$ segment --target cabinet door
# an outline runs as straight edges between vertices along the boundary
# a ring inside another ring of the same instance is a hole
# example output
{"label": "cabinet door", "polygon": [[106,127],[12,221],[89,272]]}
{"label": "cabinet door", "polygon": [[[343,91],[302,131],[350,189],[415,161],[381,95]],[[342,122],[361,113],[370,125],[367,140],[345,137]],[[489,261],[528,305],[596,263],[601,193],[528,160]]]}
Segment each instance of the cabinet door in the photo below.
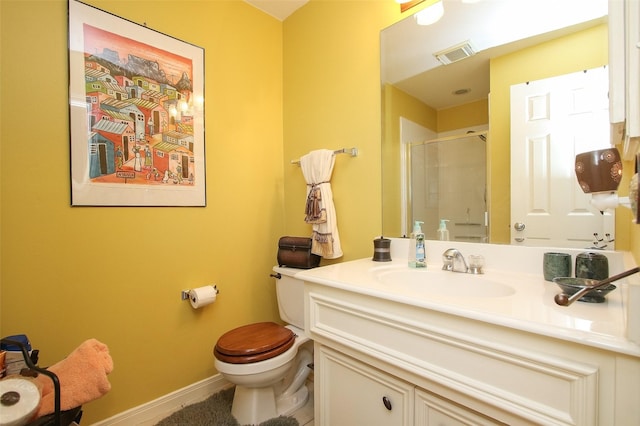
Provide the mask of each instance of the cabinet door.
{"label": "cabinet door", "polygon": [[415,426],[476,426],[503,425],[504,423],[498,422],[450,401],[418,388],[415,391]]}
{"label": "cabinet door", "polygon": [[338,352],[316,344],[315,355],[316,410],[315,421],[319,426],[354,426],[358,425],[377,426],[413,425],[414,386]]}

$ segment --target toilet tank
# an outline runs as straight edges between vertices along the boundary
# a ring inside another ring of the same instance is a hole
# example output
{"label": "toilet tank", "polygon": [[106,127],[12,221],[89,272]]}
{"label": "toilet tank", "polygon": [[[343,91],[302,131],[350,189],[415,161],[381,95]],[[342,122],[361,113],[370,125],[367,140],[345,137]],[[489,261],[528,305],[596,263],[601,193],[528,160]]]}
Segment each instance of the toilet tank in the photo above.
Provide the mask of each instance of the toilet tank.
{"label": "toilet tank", "polygon": [[280,315],[280,318],[287,323],[304,330],[304,287],[302,281],[294,278],[295,273],[301,271],[299,269],[275,266],[272,271],[280,274],[280,278],[276,278],[276,292]]}

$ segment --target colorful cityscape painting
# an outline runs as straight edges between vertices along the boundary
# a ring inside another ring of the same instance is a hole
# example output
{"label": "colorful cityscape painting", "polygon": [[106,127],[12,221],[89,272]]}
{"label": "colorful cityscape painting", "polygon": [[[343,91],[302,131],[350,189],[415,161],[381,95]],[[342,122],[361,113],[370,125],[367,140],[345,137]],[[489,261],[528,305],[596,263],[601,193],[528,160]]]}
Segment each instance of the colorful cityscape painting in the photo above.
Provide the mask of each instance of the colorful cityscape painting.
{"label": "colorful cityscape painting", "polygon": [[[78,2],[69,2],[76,3],[83,15],[72,22],[70,9],[70,48],[75,40],[81,52],[70,52],[70,92],[75,83],[77,94],[70,93],[72,127],[77,127],[78,123],[74,123],[80,96],[84,97],[84,114],[82,126],[87,128],[83,140],[75,136],[72,128],[72,162],[80,162],[83,175],[77,187],[80,193],[91,191],[107,196],[89,202],[93,205],[111,204],[126,205],[183,205],[183,203],[172,204],[171,195],[183,188],[198,188],[204,193],[204,162],[204,148],[202,80],[198,91],[194,87],[194,78],[203,77],[203,51],[194,62],[193,49],[201,49],[109,14],[95,15],[101,11]],[[126,202],[112,201],[113,193],[125,195]],[[118,25],[103,25],[103,20],[121,19]],[[80,76],[73,73],[82,67],[82,89],[79,83]],[[73,152],[82,152],[82,158],[74,158]],[[74,37],[72,30],[82,33]],[[145,32],[152,34],[145,39]],[[146,199],[135,199],[140,195]]]}
{"label": "colorful cityscape painting", "polygon": [[130,183],[153,185],[171,184],[184,185],[194,184],[195,173],[192,99],[192,62],[175,54],[84,24],[86,93],[88,124],[91,130],[88,141],[90,157],[89,175],[93,182]]}

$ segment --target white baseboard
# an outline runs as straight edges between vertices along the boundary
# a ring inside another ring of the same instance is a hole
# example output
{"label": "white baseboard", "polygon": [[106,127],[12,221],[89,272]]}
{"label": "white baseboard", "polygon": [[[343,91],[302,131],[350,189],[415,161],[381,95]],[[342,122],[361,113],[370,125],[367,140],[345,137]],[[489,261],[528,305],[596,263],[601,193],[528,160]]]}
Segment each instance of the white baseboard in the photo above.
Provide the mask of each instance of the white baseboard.
{"label": "white baseboard", "polygon": [[94,424],[94,426],[129,426],[134,425],[147,426],[151,426],[178,410],[186,406],[203,400],[217,392],[232,385],[219,374],[193,384],[131,409]]}

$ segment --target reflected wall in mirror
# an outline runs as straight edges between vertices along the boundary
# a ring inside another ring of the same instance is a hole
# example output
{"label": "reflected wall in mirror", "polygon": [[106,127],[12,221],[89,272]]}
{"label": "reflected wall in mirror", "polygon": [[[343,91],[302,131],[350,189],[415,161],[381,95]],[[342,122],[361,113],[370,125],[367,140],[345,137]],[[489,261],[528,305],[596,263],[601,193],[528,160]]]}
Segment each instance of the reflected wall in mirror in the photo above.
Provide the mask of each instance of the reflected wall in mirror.
{"label": "reflected wall in mirror", "polygon": [[448,230],[449,239],[457,241],[476,242],[488,242],[488,237],[485,219],[487,210],[486,183],[486,132],[471,132],[467,134],[447,136],[429,140],[425,143],[408,143],[410,157],[409,166],[410,178],[406,197],[410,198],[410,211],[406,214],[414,220],[424,220],[423,230],[427,239],[437,239],[437,231],[441,226]]}
{"label": "reflected wall in mirror", "polygon": [[[510,216],[510,89],[512,85],[608,65],[607,0],[530,1],[496,0],[467,4],[457,0],[444,0],[445,14],[439,22],[427,27],[419,27],[411,16],[382,31],[381,36],[382,118],[383,234],[391,236],[407,235],[413,217],[412,204],[417,198],[409,191],[403,194],[403,189],[412,186],[411,156],[410,145],[422,144],[429,139],[442,139],[457,134],[463,136],[470,131],[486,131],[486,192],[487,214],[470,218],[465,207],[442,218],[440,213],[428,212],[429,217],[415,218],[426,222],[425,231],[434,233],[439,219],[449,219],[452,223],[479,223],[486,227],[489,243],[510,243],[510,229],[513,225]],[[457,45],[466,41],[478,53],[447,65],[441,65],[433,54]],[[414,128],[428,129],[426,138]],[[457,184],[462,199],[465,188]],[[558,18],[569,18],[568,22],[560,22]]]}

